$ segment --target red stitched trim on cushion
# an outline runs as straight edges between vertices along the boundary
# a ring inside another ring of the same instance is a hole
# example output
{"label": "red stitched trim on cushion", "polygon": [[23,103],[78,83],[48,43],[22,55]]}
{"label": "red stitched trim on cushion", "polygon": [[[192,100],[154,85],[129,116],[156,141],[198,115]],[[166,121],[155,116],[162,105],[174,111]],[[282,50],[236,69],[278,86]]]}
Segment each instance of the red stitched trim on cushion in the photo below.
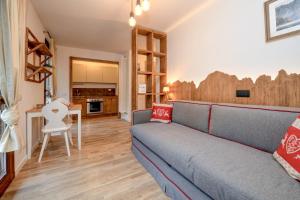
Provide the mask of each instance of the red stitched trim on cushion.
{"label": "red stitched trim on cushion", "polygon": [[157,168],[158,171],[170,182],[188,199],[191,200],[193,199],[187,195],[177,184],[173,181],[158,167],[149,157],[145,155],[141,149],[134,144],[132,143],[133,146],[141,153],[143,157],[147,159],[155,168]]}
{"label": "red stitched trim on cushion", "polygon": [[[193,104],[206,105],[210,105],[211,108],[212,109],[213,106],[228,107],[237,108],[241,108],[257,110],[273,111],[278,112],[282,112],[293,113],[300,114],[300,112],[299,111],[281,110],[266,108],[249,107],[245,106],[224,105],[215,103],[208,104],[199,102],[182,101],[178,101],[174,100],[171,102],[176,103],[174,102],[182,103]],[[270,153],[271,152],[255,147],[239,142],[235,141],[225,138],[218,136],[217,136],[212,133],[211,132],[210,128],[211,122],[210,123],[211,118],[212,117],[210,116],[209,120],[209,126],[208,133],[216,137],[227,140],[247,146],[264,152]],[[211,110],[210,109],[210,114],[211,115]],[[197,130],[196,128],[195,130]]]}
{"label": "red stitched trim on cushion", "polygon": [[[194,104],[205,105],[209,105],[214,106],[212,105],[220,106],[229,107],[240,108],[253,109],[260,110],[273,111],[282,112],[299,113],[300,115],[300,111],[283,110],[277,109],[279,110],[275,109],[267,108],[251,107],[247,107],[246,105],[248,104],[245,104],[245,106],[231,105],[222,104],[214,103],[205,103],[197,102],[185,101],[171,100],[173,101],[169,101],[173,103],[177,102],[180,103]],[[263,105],[257,105],[258,106],[265,106]],[[253,105],[253,106],[257,106],[255,105]]]}
{"label": "red stitched trim on cushion", "polygon": [[209,110],[208,123],[208,134],[212,134],[210,132],[211,118],[212,109],[212,105],[211,104]]}
{"label": "red stitched trim on cushion", "polygon": [[257,110],[273,111],[279,112],[283,112],[294,113],[300,114],[300,111],[299,111],[283,110],[267,108],[250,107],[244,106],[246,107],[242,106],[227,105],[217,104],[210,104],[213,106],[221,106],[225,107],[240,108],[250,109]]}

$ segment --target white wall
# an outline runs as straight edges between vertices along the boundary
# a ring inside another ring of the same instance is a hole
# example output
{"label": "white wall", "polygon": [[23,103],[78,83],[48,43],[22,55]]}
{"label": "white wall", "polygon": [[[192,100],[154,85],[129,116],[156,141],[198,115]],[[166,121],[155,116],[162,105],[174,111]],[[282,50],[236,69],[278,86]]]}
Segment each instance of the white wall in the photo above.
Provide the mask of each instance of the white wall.
{"label": "white wall", "polygon": [[[19,105],[20,117],[19,123],[18,125],[18,129],[21,133],[23,137],[23,144],[20,150],[15,152],[15,167],[17,173],[26,161],[26,111],[32,108],[37,104],[42,104],[44,101],[43,92],[44,88],[43,83],[39,84],[30,82],[24,80],[24,77],[20,77],[20,91],[22,99]],[[26,26],[30,28],[30,29],[40,41],[44,41],[44,36],[43,32],[44,28],[30,0],[28,0],[27,5]],[[37,145],[37,129],[39,125],[37,121],[36,124],[33,139],[34,137],[33,145]],[[25,70],[24,66],[22,69]]]}
{"label": "white wall", "polygon": [[69,60],[71,56],[76,57],[95,59],[114,61],[120,62],[119,63],[119,112],[121,112],[124,119],[128,119],[126,113],[128,113],[127,102],[127,92],[126,85],[128,81],[127,78],[128,63],[126,55],[111,53],[107,52],[84,49],[75,48],[57,45],[57,49],[57,96],[69,99],[69,90],[70,70],[69,72],[70,65]]}
{"label": "white wall", "polygon": [[240,78],[249,77],[256,79],[259,75],[266,74],[270,75],[274,77],[280,69],[284,69],[289,73],[300,73],[300,36],[294,36],[289,38],[267,43],[265,41],[265,30],[264,19],[263,0],[207,0],[204,5],[195,12],[189,14],[169,30],[168,35],[168,81],[172,82],[176,80],[194,80],[197,84],[204,79],[208,74],[217,70],[234,75],[236,75]]}

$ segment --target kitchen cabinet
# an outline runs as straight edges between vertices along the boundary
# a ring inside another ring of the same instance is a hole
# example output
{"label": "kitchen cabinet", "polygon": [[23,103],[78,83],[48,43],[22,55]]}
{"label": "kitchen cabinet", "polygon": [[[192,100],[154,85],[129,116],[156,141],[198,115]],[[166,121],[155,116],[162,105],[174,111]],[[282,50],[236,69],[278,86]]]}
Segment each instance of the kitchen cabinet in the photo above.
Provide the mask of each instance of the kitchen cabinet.
{"label": "kitchen cabinet", "polygon": [[81,82],[96,83],[118,83],[118,67],[114,66],[109,66],[93,65],[73,64],[72,71],[72,82],[76,82],[83,83]]}
{"label": "kitchen cabinet", "polygon": [[103,105],[104,113],[107,114],[117,114],[118,112],[118,98],[117,96],[107,97],[109,96],[105,97],[104,98],[104,107]]}
{"label": "kitchen cabinet", "polygon": [[100,67],[96,65],[87,65],[86,70],[87,68],[87,78],[86,82],[97,83],[101,83],[103,79],[103,72],[102,67]]}
{"label": "kitchen cabinet", "polygon": [[81,104],[82,106],[81,116],[84,118],[87,116],[87,107],[86,98],[81,98],[73,97],[72,102],[72,103],[77,104]]}
{"label": "kitchen cabinet", "polygon": [[83,82],[87,82],[87,69],[85,65],[79,64],[73,64],[72,69],[72,81],[75,82],[79,82],[79,83]]}
{"label": "kitchen cabinet", "polygon": [[103,79],[102,79],[104,83],[118,83],[118,68],[116,67],[101,67],[103,72]]}

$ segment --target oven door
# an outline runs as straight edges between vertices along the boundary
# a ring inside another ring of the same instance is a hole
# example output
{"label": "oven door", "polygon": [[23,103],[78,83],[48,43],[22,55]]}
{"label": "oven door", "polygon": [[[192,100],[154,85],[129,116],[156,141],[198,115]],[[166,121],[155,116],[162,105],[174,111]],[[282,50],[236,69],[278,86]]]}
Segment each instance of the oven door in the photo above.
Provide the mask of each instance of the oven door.
{"label": "oven door", "polygon": [[94,102],[87,102],[87,114],[96,114],[103,113],[103,101],[98,101]]}

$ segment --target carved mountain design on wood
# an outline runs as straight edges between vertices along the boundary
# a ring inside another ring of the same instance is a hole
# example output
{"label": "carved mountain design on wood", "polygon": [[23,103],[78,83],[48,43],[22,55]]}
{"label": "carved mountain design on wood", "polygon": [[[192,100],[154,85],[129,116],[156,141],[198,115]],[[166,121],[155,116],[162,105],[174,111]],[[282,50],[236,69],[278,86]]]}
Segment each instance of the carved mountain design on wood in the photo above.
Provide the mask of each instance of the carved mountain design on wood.
{"label": "carved mountain design on wood", "polygon": [[[240,80],[235,75],[230,75],[217,71],[209,74],[205,80],[200,83],[197,88],[194,82],[177,81],[169,85],[170,89],[169,98],[173,100],[185,100],[204,101],[220,103],[234,103],[243,104],[266,105],[300,107],[300,74],[287,74],[285,70],[280,70],[276,78],[273,81],[270,76],[265,75],[259,76],[254,83],[251,78],[244,78]],[[236,90],[250,90],[250,97],[246,98],[236,97]]]}

